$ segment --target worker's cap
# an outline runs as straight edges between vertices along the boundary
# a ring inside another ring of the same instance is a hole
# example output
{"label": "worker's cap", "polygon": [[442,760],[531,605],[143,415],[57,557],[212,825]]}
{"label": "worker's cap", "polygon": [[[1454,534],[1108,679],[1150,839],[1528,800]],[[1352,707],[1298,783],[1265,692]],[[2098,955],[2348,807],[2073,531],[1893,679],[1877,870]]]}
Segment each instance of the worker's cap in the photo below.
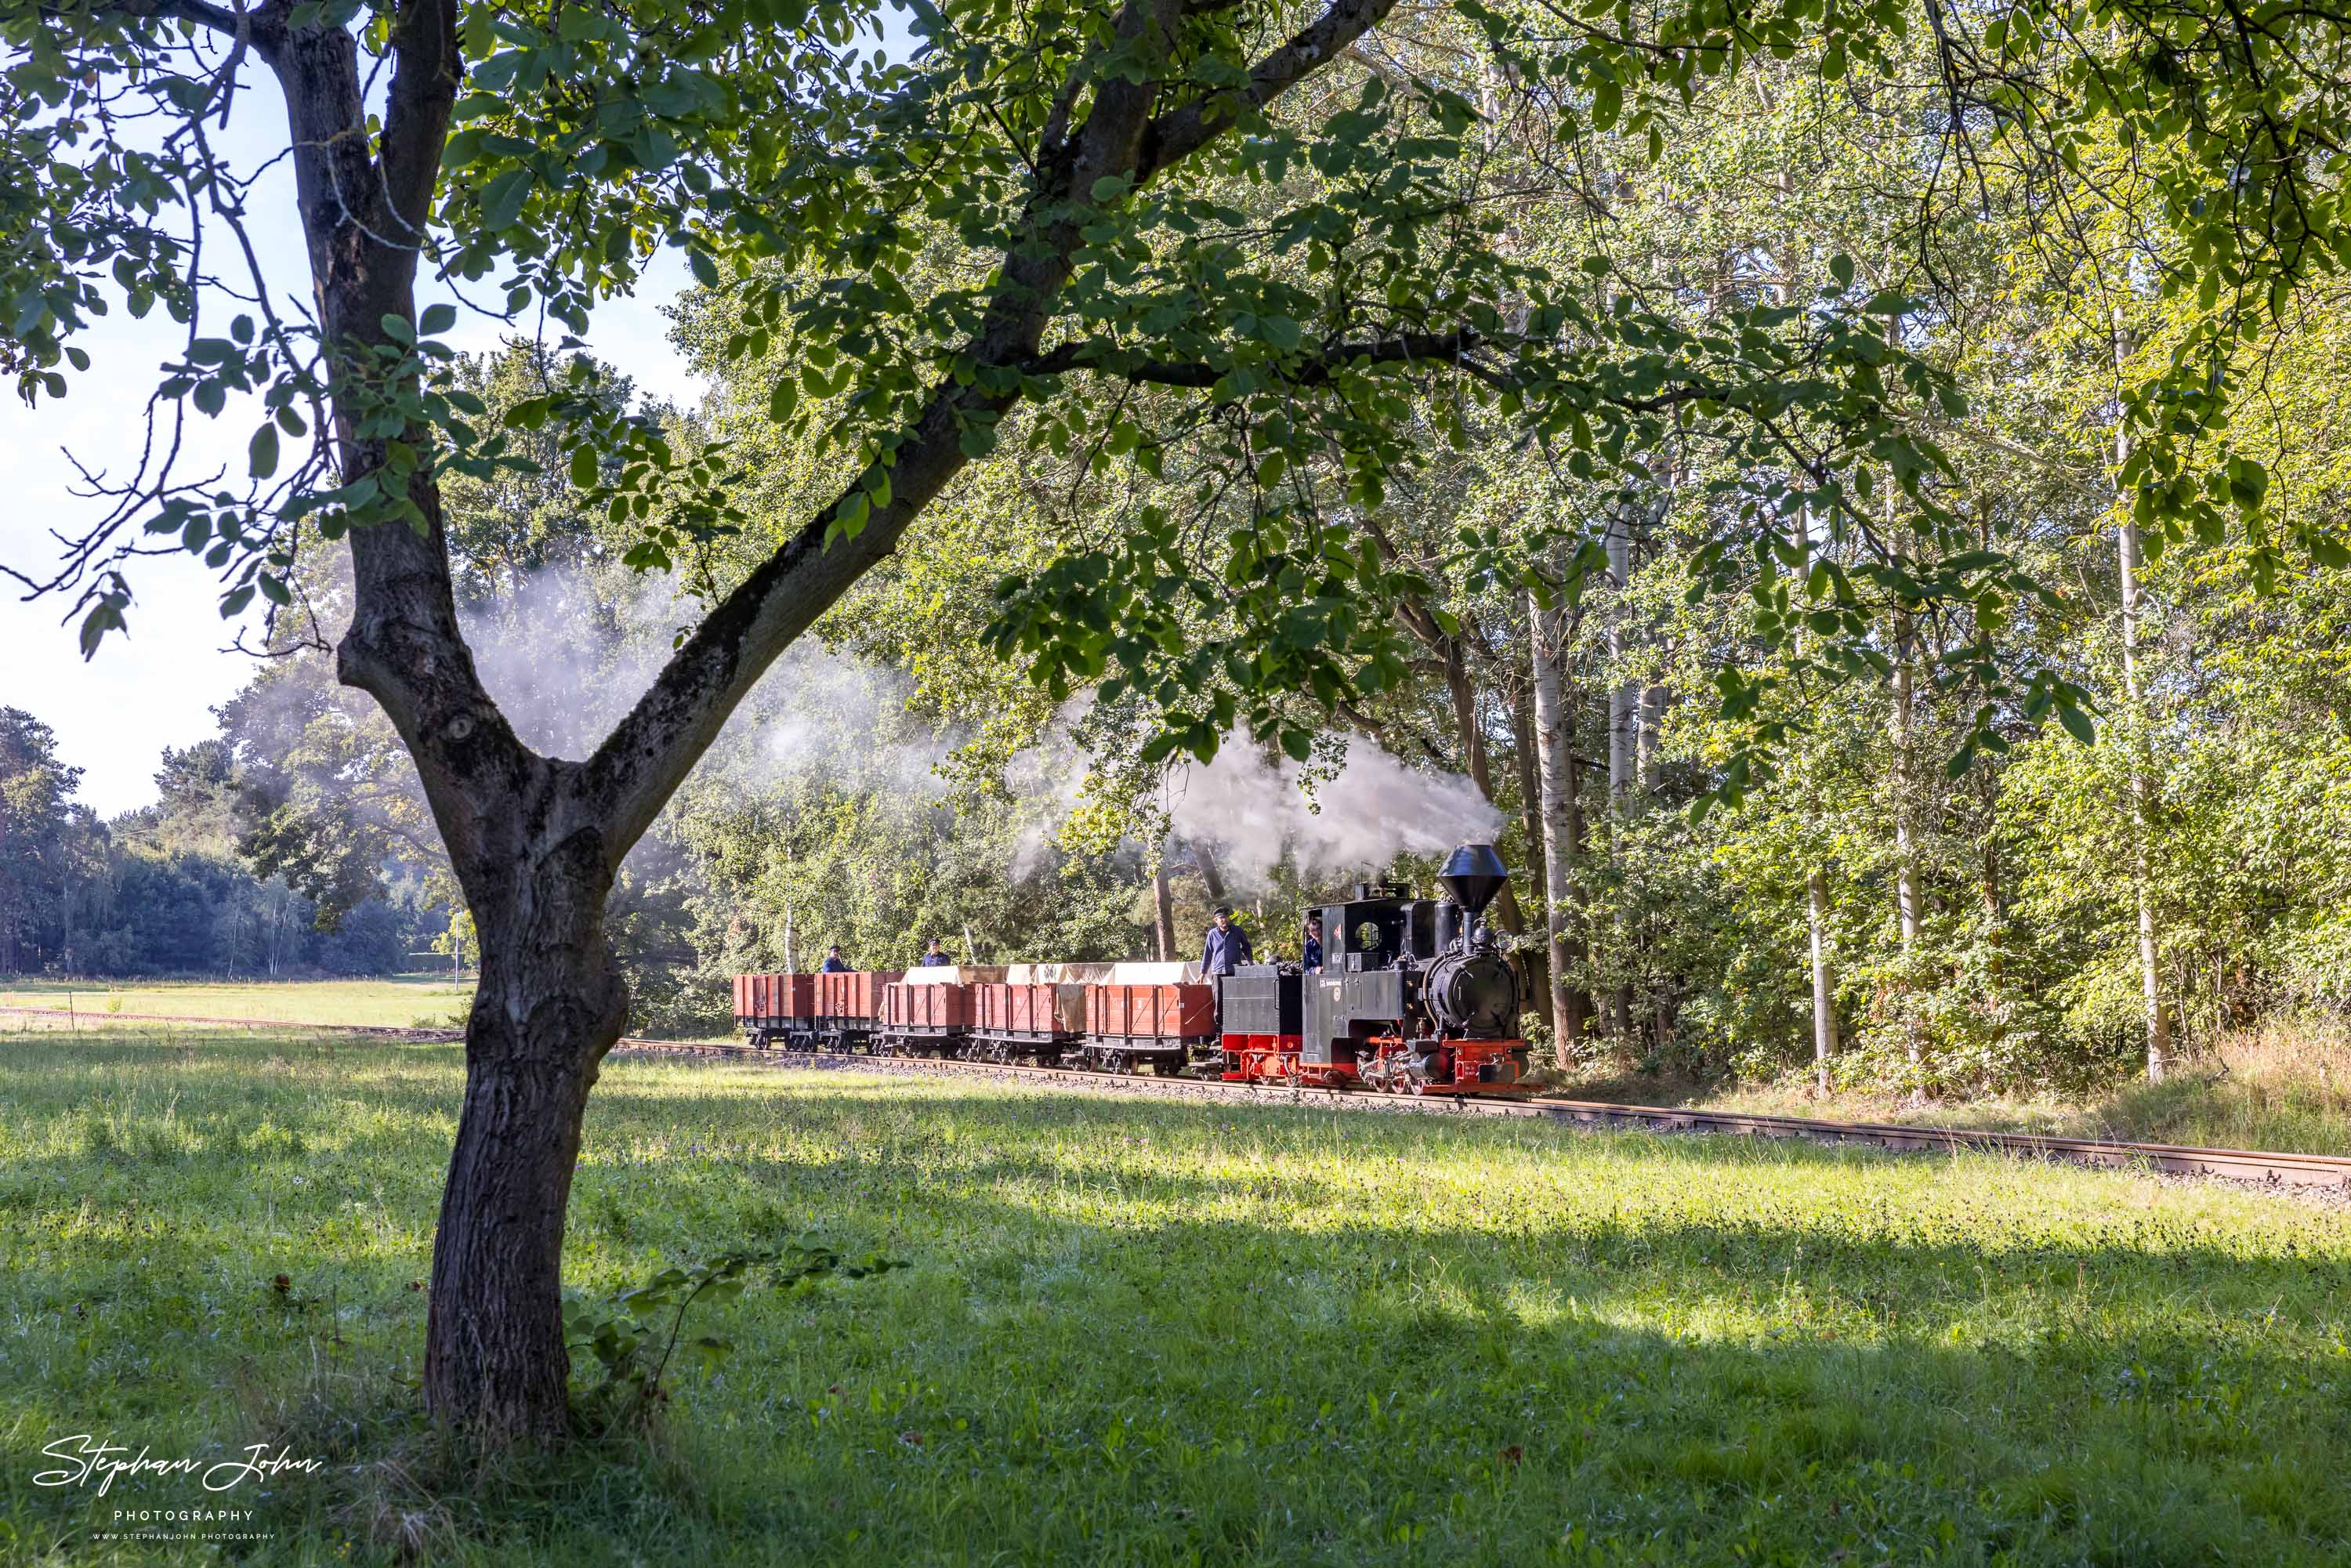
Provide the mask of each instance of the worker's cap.
{"label": "worker's cap", "polygon": [[1216,915],[1229,917],[1233,915],[1234,910],[1230,905],[1219,905],[1213,911]]}

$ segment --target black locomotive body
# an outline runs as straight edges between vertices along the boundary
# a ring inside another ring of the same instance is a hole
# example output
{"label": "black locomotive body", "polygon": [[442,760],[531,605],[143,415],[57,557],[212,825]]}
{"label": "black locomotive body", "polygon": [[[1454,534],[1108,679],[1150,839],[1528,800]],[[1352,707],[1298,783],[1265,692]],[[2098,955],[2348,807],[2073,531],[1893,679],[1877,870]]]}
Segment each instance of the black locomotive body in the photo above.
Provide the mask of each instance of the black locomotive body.
{"label": "black locomotive body", "polygon": [[1283,965],[1248,967],[1220,982],[1227,1080],[1281,1080],[1334,1087],[1358,1086],[1409,1093],[1514,1092],[1527,1071],[1527,1047],[1518,1036],[1520,998],[1517,974],[1479,918],[1508,876],[1490,845],[1470,844],[1456,849],[1438,874],[1446,896],[1418,900],[1390,885],[1358,884],[1355,898],[1321,910],[1324,962],[1319,973],[1305,974]]}

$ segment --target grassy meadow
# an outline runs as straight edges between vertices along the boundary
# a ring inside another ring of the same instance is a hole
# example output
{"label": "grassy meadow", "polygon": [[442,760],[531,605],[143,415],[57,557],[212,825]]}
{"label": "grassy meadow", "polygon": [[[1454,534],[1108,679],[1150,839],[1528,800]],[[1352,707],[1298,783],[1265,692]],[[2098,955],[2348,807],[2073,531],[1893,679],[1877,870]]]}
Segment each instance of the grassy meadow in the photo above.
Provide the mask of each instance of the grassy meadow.
{"label": "grassy meadow", "polygon": [[[2244,1563],[2345,1561],[2351,1502],[2351,1216],[2279,1197],[1973,1156],[1918,1158],[1427,1117],[1187,1105],[920,1079],[614,1061],[595,1093],[572,1211],[569,1280],[599,1298],[696,1253],[799,1238],[903,1260],[903,1270],[790,1292],[758,1286],[692,1323],[739,1347],[715,1373],[686,1371],[653,1430],[468,1475],[428,1440],[414,1396],[433,1218],[460,1083],[460,1048],[131,1029],[30,1032],[0,1039],[0,1374],[8,1462],[0,1475],[0,1557],[15,1562],[977,1564],[1815,1563]],[[226,1493],[274,1538],[257,1544],[92,1540],[118,1511],[224,1504],[184,1476],[123,1478],[110,1490],[32,1485],[45,1444],[84,1432],[161,1456],[219,1458],[264,1441],[325,1464]]]}
{"label": "grassy meadow", "polygon": [[2135,1076],[2090,1099],[1987,1097],[1950,1103],[1917,1102],[1894,1094],[1847,1090],[1820,1097],[1802,1076],[1782,1082],[1744,1085],[1697,1084],[1614,1070],[1565,1080],[1553,1092],[1580,1098],[1680,1104],[1771,1114],[2048,1134],[2058,1135],[2337,1155],[2351,1154],[2351,1039],[2337,1026],[2287,1022],[2222,1037],[2183,1061],[2163,1084]]}
{"label": "grassy meadow", "polygon": [[472,984],[455,985],[446,972],[385,978],[255,982],[54,980],[14,979],[0,987],[0,1007],[42,1009],[83,1015],[145,1014],[176,1018],[269,1020],[289,1024],[354,1025],[397,1028],[445,1028],[471,1004]]}

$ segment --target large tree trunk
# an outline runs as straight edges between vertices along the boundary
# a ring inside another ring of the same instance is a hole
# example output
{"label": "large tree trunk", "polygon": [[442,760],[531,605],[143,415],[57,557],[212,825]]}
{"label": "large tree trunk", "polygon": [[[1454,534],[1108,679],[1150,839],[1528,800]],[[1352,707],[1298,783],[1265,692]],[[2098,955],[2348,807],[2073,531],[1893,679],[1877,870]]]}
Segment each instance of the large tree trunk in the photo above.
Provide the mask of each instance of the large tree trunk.
{"label": "large tree trunk", "polygon": [[468,1023],[465,1094],[435,1239],[424,1376],[424,1396],[435,1413],[458,1414],[478,1431],[543,1438],[561,1435],[567,1417],[569,1365],[560,1315],[562,1248],[569,1192],[580,1143],[587,1095],[625,1019],[626,992],[601,929],[605,890],[592,874],[549,865],[525,907],[496,922],[480,922],[481,973]]}
{"label": "large tree trunk", "polygon": [[1213,852],[1207,844],[1195,841],[1188,841],[1186,845],[1212,904],[1222,905],[1227,898],[1227,886]]}
{"label": "large tree trunk", "polygon": [[1551,1018],[1559,1057],[1563,1063],[1583,1038],[1591,1009],[1587,996],[1571,983],[1572,967],[1584,957],[1584,943],[1577,914],[1573,881],[1583,850],[1583,827],[1573,743],[1574,699],[1566,669],[1567,621],[1562,612],[1543,610],[1529,597],[1535,741],[1542,831],[1540,838],[1547,910]]}

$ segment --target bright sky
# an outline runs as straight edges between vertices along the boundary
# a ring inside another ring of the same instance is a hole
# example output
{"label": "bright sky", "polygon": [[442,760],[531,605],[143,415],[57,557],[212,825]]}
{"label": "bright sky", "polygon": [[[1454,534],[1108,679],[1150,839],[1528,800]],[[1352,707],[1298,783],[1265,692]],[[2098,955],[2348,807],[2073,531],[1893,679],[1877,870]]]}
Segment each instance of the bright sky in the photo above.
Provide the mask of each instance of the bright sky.
{"label": "bright sky", "polygon": [[[192,557],[158,558],[135,563],[128,637],[110,635],[92,662],[80,660],[69,600],[23,602],[17,584],[0,579],[0,705],[25,708],[56,730],[63,761],[85,769],[79,799],[108,816],[153,800],[152,776],[163,747],[187,745],[214,732],[211,711],[250,678],[252,660],[225,650],[235,631],[217,616],[217,586]],[[183,329],[158,308],[141,323],[118,310],[76,341],[93,357],[91,372],[73,377],[69,397],[29,410],[12,396],[0,398],[0,562],[32,576],[55,568],[59,548],[51,532],[77,533],[102,515],[102,504],[73,496],[78,478],[68,452],[92,471],[133,467],[143,438],[143,408],[162,361],[177,353]],[[660,311],[689,281],[681,259],[664,255],[638,297],[605,305],[590,324],[594,351],[635,378],[640,390],[693,406],[702,395],[667,337],[668,322]],[[287,201],[288,175],[272,200],[256,200],[255,236],[266,265],[278,277],[307,290],[307,272]],[[238,102],[228,136],[215,141],[246,167],[259,160],[238,155],[285,135],[282,107],[266,74],[256,73],[260,89]],[[233,401],[216,422],[195,413],[201,474],[229,463],[240,476],[255,413]],[[473,352],[495,347],[500,324],[465,312],[446,341]],[[230,311],[221,310],[207,330],[223,335]]]}

